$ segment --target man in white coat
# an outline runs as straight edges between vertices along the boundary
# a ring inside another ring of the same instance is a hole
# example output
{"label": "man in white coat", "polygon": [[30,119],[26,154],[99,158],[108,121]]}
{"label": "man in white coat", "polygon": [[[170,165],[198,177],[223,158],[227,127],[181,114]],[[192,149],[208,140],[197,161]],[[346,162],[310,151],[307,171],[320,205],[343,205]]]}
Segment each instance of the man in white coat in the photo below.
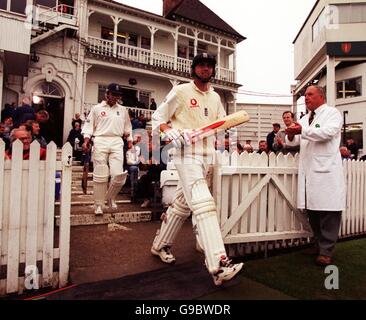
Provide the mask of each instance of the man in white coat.
{"label": "man in white coat", "polygon": [[[123,162],[124,158],[123,151],[123,136],[127,137],[128,143],[128,148],[132,148],[132,128],[130,119],[126,108],[118,104],[122,96],[122,89],[118,84],[112,83],[108,86],[105,96],[105,100],[93,107],[84,125],[82,132],[84,138],[83,151],[88,153],[90,138],[94,135],[94,147],[93,160],[94,164],[93,177],[93,183],[95,210],[95,215],[102,215],[105,202],[107,200],[110,208],[116,211],[117,207],[115,200],[127,177],[127,171],[123,173]],[[109,175],[111,179],[108,190],[108,184]]]}
{"label": "man in white coat", "polygon": [[310,112],[305,116],[295,126],[286,128],[286,134],[301,134],[298,187],[298,207],[306,210],[309,216],[309,221],[313,231],[315,240],[316,260],[317,264],[324,266],[332,264],[332,256],[338,236],[341,220],[341,214],[345,207],[345,183],[343,175],[342,161],[339,149],[341,137],[342,117],[340,113],[335,107],[331,107],[326,104],[324,89],[318,86],[309,86],[305,93],[305,105]]}

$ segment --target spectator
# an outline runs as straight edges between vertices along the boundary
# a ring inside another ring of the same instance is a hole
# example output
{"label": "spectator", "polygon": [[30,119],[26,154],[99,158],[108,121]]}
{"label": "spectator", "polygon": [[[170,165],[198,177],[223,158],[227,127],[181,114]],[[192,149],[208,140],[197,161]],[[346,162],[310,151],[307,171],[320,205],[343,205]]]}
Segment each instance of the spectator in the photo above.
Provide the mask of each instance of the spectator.
{"label": "spectator", "polygon": [[[17,128],[12,130],[10,137],[10,146],[9,150],[7,150],[5,154],[5,158],[11,160],[12,158],[12,146],[14,142],[18,139],[23,143],[23,160],[29,160],[30,152],[30,146],[32,139],[31,132],[25,130],[20,128]],[[45,160],[46,158],[46,149],[44,148],[40,148],[40,160]]]}
{"label": "spectator", "polygon": [[76,113],[73,119],[72,120],[72,128],[75,128],[75,123],[79,123],[80,125],[80,129],[82,125],[82,119],[80,117],[80,113]]}
{"label": "spectator", "polygon": [[352,159],[351,154],[347,147],[345,146],[341,146],[340,149],[339,148],[341,154],[342,160],[345,160]]}
{"label": "spectator", "polygon": [[10,132],[13,128],[13,119],[12,117],[8,117],[3,120],[3,121],[5,133],[9,134],[10,136]]}
{"label": "spectator", "polygon": [[236,146],[236,149],[239,154],[241,154],[244,150],[243,146],[238,142]]}
{"label": "spectator", "polygon": [[74,124],[74,128],[70,130],[68,137],[67,142],[69,142],[73,148],[73,158],[74,156],[76,161],[82,161],[82,155],[83,151],[82,150],[82,146],[84,142],[84,138],[81,132],[81,126],[79,122],[75,122]]}
{"label": "spectator", "polygon": [[346,142],[346,146],[350,152],[351,154],[352,159],[357,160],[358,156],[358,150],[359,148],[357,144],[354,140],[355,139],[349,138]]}
{"label": "spectator", "polygon": [[273,146],[274,140],[277,134],[281,127],[279,123],[274,123],[272,124],[273,128],[273,131],[267,135],[267,140],[266,138],[267,144],[267,148],[268,146],[269,151],[276,151],[273,148]]}
{"label": "spectator", "polygon": [[28,120],[26,123],[26,125],[31,127],[32,133],[32,141],[37,140],[42,148],[47,148],[47,143],[45,139],[40,133],[40,127],[38,122],[33,120]]}
{"label": "spectator", "polygon": [[366,155],[364,155],[358,160],[362,161],[366,161]]}
{"label": "spectator", "polygon": [[10,146],[10,139],[9,132],[6,132],[6,126],[2,123],[0,123],[0,139],[2,139],[4,141],[5,145],[5,150],[8,150]]}
{"label": "spectator", "polygon": [[132,130],[139,129],[140,127],[140,123],[138,118],[137,117],[135,112],[133,111],[128,112],[130,113],[131,124],[132,126]]}
{"label": "spectator", "polygon": [[157,109],[157,105],[154,98],[151,98],[150,110],[156,110]]}
{"label": "spectator", "polygon": [[36,120],[34,108],[31,105],[31,101],[29,97],[25,97],[22,101],[22,105],[15,110],[13,119],[14,123],[14,128],[19,128],[20,124],[24,123],[28,120]]}
{"label": "spectator", "polygon": [[13,117],[15,109],[12,105],[8,104],[5,104],[4,108],[1,112],[1,119],[3,122],[5,118]]}
{"label": "spectator", "polygon": [[[279,130],[274,140],[274,144],[273,142],[272,149],[276,152],[281,152],[285,154],[289,153],[296,154],[300,149],[300,136],[291,136],[286,134],[284,130]],[[286,111],[282,114],[282,118],[286,128],[290,127],[294,125],[294,114],[290,111]]]}
{"label": "spectator", "polygon": [[261,140],[260,142],[259,140],[258,149],[257,153],[261,154],[262,152],[269,153],[267,142],[265,140]]}
{"label": "spectator", "polygon": [[249,153],[253,153],[254,151],[254,150],[251,144],[245,144],[243,147],[243,151],[245,151]]}
{"label": "spectator", "polygon": [[147,121],[143,113],[141,113],[138,118],[139,124],[138,124],[140,129],[146,129],[146,125]]}

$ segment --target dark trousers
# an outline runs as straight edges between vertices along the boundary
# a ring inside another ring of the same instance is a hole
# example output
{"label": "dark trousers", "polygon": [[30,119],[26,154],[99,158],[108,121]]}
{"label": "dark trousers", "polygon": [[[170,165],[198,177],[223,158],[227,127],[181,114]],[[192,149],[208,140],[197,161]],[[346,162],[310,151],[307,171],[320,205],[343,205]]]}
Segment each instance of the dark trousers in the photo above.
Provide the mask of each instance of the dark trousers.
{"label": "dark trousers", "polygon": [[341,221],[341,217],[342,211],[325,211],[307,210],[309,218],[309,222],[311,226],[314,236],[316,246],[319,250],[319,254],[322,255],[331,257],[334,251],[335,247],[338,237]]}

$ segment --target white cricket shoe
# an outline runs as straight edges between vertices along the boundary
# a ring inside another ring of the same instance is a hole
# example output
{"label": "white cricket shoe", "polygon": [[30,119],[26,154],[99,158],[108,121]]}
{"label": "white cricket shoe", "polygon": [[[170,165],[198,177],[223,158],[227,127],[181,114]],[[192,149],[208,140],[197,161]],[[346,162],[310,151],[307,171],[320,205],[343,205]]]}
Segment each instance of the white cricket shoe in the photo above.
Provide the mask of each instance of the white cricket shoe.
{"label": "white cricket shoe", "polygon": [[97,205],[95,208],[95,215],[103,215],[102,205],[101,207],[101,205]]}
{"label": "white cricket shoe", "polygon": [[160,257],[160,258],[162,262],[170,264],[175,262],[175,258],[171,252],[170,249],[171,248],[167,246],[160,249],[161,250],[156,250],[156,249],[152,247],[151,249],[151,253],[156,256]]}
{"label": "white cricket shoe", "polygon": [[111,200],[108,201],[109,208],[113,210],[117,210],[118,208],[116,201],[111,199]]}
{"label": "white cricket shoe", "polygon": [[235,275],[239,273],[239,272],[242,268],[244,264],[244,263],[233,264],[230,262],[232,261],[227,258],[220,261],[221,265],[219,269],[216,273],[212,275],[213,279],[215,285],[218,286],[222,285],[223,282],[231,280]]}

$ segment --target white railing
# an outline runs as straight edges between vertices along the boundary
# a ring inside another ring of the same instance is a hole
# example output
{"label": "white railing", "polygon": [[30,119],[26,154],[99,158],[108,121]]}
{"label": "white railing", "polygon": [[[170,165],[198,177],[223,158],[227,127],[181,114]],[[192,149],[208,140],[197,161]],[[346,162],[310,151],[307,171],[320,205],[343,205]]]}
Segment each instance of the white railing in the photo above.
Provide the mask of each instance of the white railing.
{"label": "white railing", "polygon": [[[218,216],[225,244],[229,245],[231,255],[240,255],[254,251],[297,245],[307,243],[312,235],[307,220],[302,212],[298,210],[296,205],[297,189],[298,156],[280,154],[276,156],[273,152],[269,157],[264,153],[260,155],[256,153],[249,154],[245,153],[238,155],[235,151],[231,156],[226,152],[222,154],[217,152],[217,160],[214,167],[213,184],[213,195],[217,202]],[[342,223],[339,236],[343,238],[366,233],[366,163],[357,161],[344,161],[344,170],[347,189],[347,207],[342,216]]]}
{"label": "white railing", "polygon": [[[0,275],[0,296],[12,293],[21,293],[25,290],[37,289],[43,287],[62,287],[67,284],[69,273],[70,225],[72,165],[72,147],[68,143],[63,147],[61,161],[56,161],[57,147],[52,141],[47,147],[47,161],[40,161],[40,148],[38,142],[32,142],[30,153],[30,160],[23,160],[23,144],[19,141],[14,141],[11,160],[4,160],[4,142],[0,139],[0,267],[6,267],[6,274]],[[60,226],[58,230],[58,240],[55,241],[55,183],[56,171],[61,172],[61,191]],[[55,272],[55,260],[59,260],[58,268]],[[36,269],[42,264],[42,270]]]}
{"label": "white railing", "polygon": [[113,48],[114,46],[113,41],[111,41],[103,39],[93,37],[89,37],[89,50],[90,52],[102,55],[113,56]]}
{"label": "white railing", "polygon": [[178,57],[177,60],[177,70],[181,72],[191,73],[191,67],[192,61],[188,59]]}
{"label": "white railing", "polygon": [[[157,52],[153,52],[153,59],[151,59],[151,51],[149,50],[133,46],[122,44],[117,44],[116,51],[114,54],[114,45],[113,41],[103,39],[95,37],[89,36],[89,51],[97,54],[111,56],[115,56],[119,58],[144,64],[150,64],[157,67],[188,73],[190,73],[192,61],[191,60],[173,56],[168,54]],[[216,72],[216,77],[217,79],[229,82],[235,82],[235,71],[224,68],[220,68],[220,73]]]}
{"label": "white railing", "polygon": [[[154,111],[155,110],[151,110],[142,108],[132,107],[125,106],[126,109],[130,110],[136,115],[142,114],[144,115],[146,119],[151,119],[152,114]],[[88,115],[91,109],[95,104],[89,103],[85,103],[84,106],[84,114]]]}
{"label": "white railing", "polygon": [[77,19],[75,8],[64,4],[60,4],[60,5],[50,8],[39,5],[36,6],[36,16],[39,24],[52,24],[56,25],[60,23],[76,25]]}
{"label": "white railing", "polygon": [[168,69],[174,70],[175,61],[175,57],[170,55],[156,52],[154,52],[153,59],[153,65],[156,66],[163,68]]}
{"label": "white railing", "polygon": [[232,70],[231,70],[224,68],[220,68],[220,74],[219,79],[224,81],[231,82],[235,82],[235,72]]}
{"label": "white railing", "polygon": [[117,44],[117,57],[119,58],[128,60],[145,64],[149,64],[151,54],[150,50],[140,48],[133,46],[121,44]]}

